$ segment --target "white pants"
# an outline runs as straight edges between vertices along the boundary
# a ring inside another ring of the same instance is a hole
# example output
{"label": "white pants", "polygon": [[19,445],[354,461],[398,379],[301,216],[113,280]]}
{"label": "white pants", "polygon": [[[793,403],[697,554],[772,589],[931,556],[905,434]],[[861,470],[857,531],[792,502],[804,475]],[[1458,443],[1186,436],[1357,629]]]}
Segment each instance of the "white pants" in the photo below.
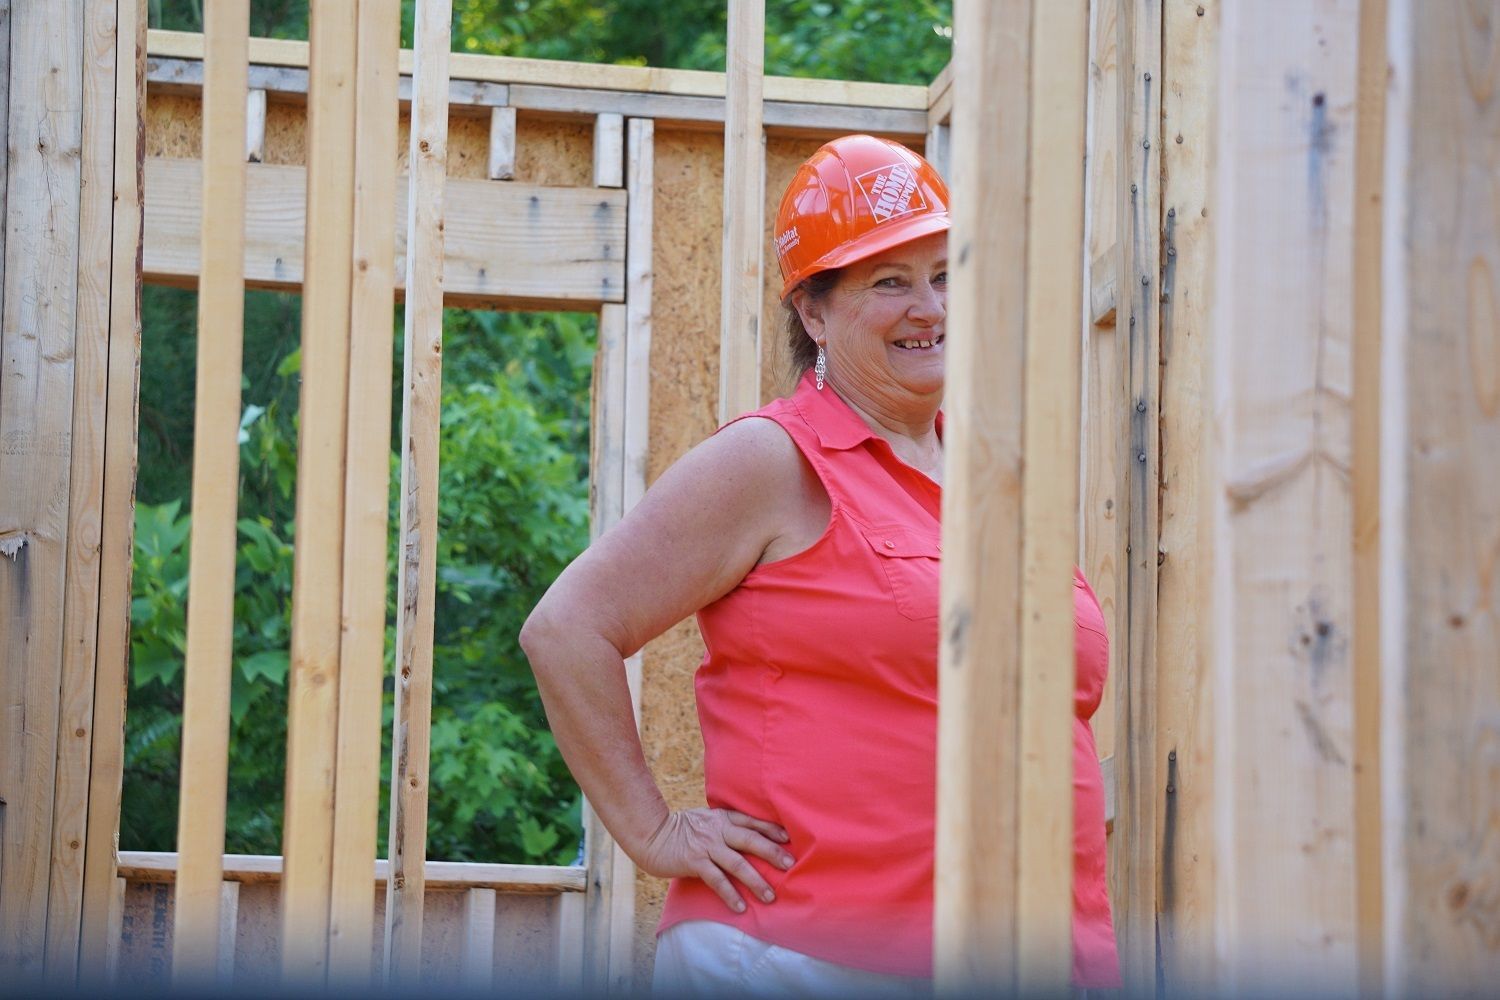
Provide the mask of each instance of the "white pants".
{"label": "white pants", "polygon": [[880,973],[836,964],[762,941],[728,925],[703,919],[676,924],[659,937],[656,954],[653,993],[676,997],[736,994],[760,997],[799,996],[836,997],[849,996],[903,998],[931,996],[931,979]]}

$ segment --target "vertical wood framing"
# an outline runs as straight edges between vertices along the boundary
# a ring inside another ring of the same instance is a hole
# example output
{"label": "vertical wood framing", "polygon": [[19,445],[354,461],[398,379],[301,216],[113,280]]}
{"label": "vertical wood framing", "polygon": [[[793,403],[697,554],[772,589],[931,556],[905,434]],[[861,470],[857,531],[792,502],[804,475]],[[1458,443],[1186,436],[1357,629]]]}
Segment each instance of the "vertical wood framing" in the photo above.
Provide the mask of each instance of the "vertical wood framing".
{"label": "vertical wood framing", "polygon": [[388,857],[390,861],[385,917],[386,975],[394,983],[414,981],[420,973],[428,792],[438,495],[438,455],[441,407],[443,204],[448,128],[448,57],[451,33],[451,0],[430,0],[418,5],[414,39],[414,67],[407,230],[404,370],[395,706]]}
{"label": "vertical wood framing", "polygon": [[6,484],[7,500],[0,508],[0,803],[0,966],[23,979],[42,974],[46,930],[64,630],[65,575],[69,550],[67,514],[72,429],[83,104],[83,0],[65,0],[52,4],[16,4],[10,15],[11,51],[27,53],[27,70],[11,74],[2,334],[0,338],[0,483]]}
{"label": "vertical wood framing", "polygon": [[267,92],[263,89],[252,89],[247,92],[246,109],[245,157],[249,163],[262,163],[265,158],[265,145],[267,102]]}
{"label": "vertical wood framing", "polygon": [[102,517],[100,527],[100,592],[81,931],[80,977],[86,984],[109,980],[109,950],[118,946],[118,923],[110,923],[116,891],[123,893],[123,883],[116,877],[115,856],[124,761],[124,718],[127,693],[138,387],[140,359],[140,285],[137,267],[141,251],[144,144],[142,140],[145,91],[146,5],[142,0],[118,0],[114,97],[113,232],[111,252],[109,348]]}
{"label": "vertical wood framing", "polygon": [[1208,205],[1209,155],[1219,0],[1165,0],[1163,26],[1161,145],[1163,232],[1160,308],[1160,527],[1154,674],[1157,726],[1154,746],[1142,748],[1156,755],[1156,841],[1149,848],[1156,860],[1158,969],[1167,989],[1187,995],[1212,990],[1213,886],[1212,664],[1202,628],[1208,580],[1208,523],[1201,515],[1202,457],[1211,446],[1206,399],[1212,219]]}
{"label": "vertical wood framing", "polygon": [[220,901],[217,925],[217,958],[214,974],[214,984],[220,988],[232,986],[234,975],[238,926],[240,883],[236,881],[223,881],[220,886]]}
{"label": "vertical wood framing", "polygon": [[1465,4],[1390,0],[1387,36],[1392,70],[1386,123],[1382,274],[1381,667],[1384,678],[1381,729],[1384,804],[1385,988],[1389,995],[1485,995],[1500,977],[1500,916],[1495,877],[1500,870],[1500,608],[1500,230],[1500,105],[1494,88],[1500,73],[1500,3],[1490,0]]}
{"label": "vertical wood framing", "polygon": [[624,119],[620,113],[609,112],[598,114],[595,119],[593,142],[593,182],[595,187],[622,187],[624,183],[625,152]]}
{"label": "vertical wood framing", "polygon": [[[624,446],[623,510],[629,511],[646,492],[649,439],[653,271],[654,165],[654,122],[650,119],[631,119],[627,126],[627,165],[625,183],[627,191],[626,280],[627,347],[626,352],[626,394],[627,404]],[[639,704],[639,684],[632,688]]]}
{"label": "vertical wood framing", "polygon": [[1098,599],[1110,639],[1109,672],[1103,698],[1092,722],[1100,758],[1116,753],[1114,704],[1126,636],[1119,616],[1120,536],[1122,520],[1122,424],[1127,410],[1116,362],[1118,330],[1112,320],[1102,327],[1094,322],[1090,290],[1106,272],[1113,292],[1117,235],[1118,152],[1119,148],[1117,87],[1119,77],[1117,24],[1119,0],[1095,0],[1091,5],[1089,127],[1088,147],[1083,296],[1091,307],[1083,322],[1080,488],[1079,564]]}
{"label": "vertical wood framing", "polygon": [[1360,0],[1358,46],[1358,97],[1355,145],[1352,401],[1353,579],[1352,665],[1354,674],[1355,854],[1359,987],[1361,995],[1380,996],[1383,970],[1383,915],[1381,717],[1380,445],[1381,433],[1381,202],[1384,179],[1384,126],[1389,62],[1386,49],[1386,0]]}
{"label": "vertical wood framing", "polygon": [[516,108],[509,106],[491,108],[489,139],[488,178],[494,180],[509,180],[514,179],[516,151]]}
{"label": "vertical wood framing", "polygon": [[495,935],[497,894],[494,888],[473,888],[465,891],[462,930],[463,935],[460,962],[460,975],[464,988],[475,991],[487,990],[491,987],[495,969]]}
{"label": "vertical wood framing", "polygon": [[[311,6],[305,260],[302,318],[302,368],[291,635],[282,902],[282,975],[286,985],[320,985],[327,975],[338,727],[346,439],[355,148],[357,16],[353,0]],[[243,141],[243,125],[235,141]]]}
{"label": "vertical wood framing", "polygon": [[1156,799],[1163,794],[1157,762],[1155,649],[1158,547],[1159,404],[1160,186],[1161,42],[1162,0],[1118,0],[1119,185],[1117,193],[1116,365],[1128,416],[1119,429],[1126,449],[1121,465],[1125,490],[1116,558],[1120,568],[1117,640],[1123,647],[1115,684],[1118,805],[1113,843],[1115,922],[1123,975],[1128,988],[1149,992],[1154,988],[1157,893],[1156,850]]}
{"label": "vertical wood framing", "polygon": [[1351,638],[1352,500],[1349,480],[1355,107],[1357,94],[1357,4],[1267,5],[1249,0],[1224,0],[1217,137],[1212,405],[1215,467],[1206,499],[1212,520],[1212,637],[1216,838],[1215,930],[1221,990],[1230,993],[1353,994],[1356,990]]}
{"label": "vertical wood framing", "polygon": [[765,144],[763,126],[764,0],[729,0],[727,45],[720,356],[718,418],[720,425],[760,406],[761,310]]}
{"label": "vertical wood framing", "polygon": [[77,307],[74,346],[74,388],[69,481],[65,605],[46,937],[46,963],[49,980],[63,987],[74,986],[81,921],[99,605],[100,553],[109,348],[116,9],[113,0],[86,0],[83,13],[81,189],[78,242]]}
{"label": "vertical wood framing", "polygon": [[[942,561],[934,953],[937,989],[961,993],[984,989],[1015,989],[1019,750],[1014,740],[994,738],[1018,730],[1021,616],[1023,363],[1025,225],[995,227],[983,219],[1026,219],[1026,160],[1014,152],[1028,147],[1029,5],[960,0],[955,4],[952,181],[955,215],[950,237],[951,285],[949,305],[943,521],[947,553]],[[994,114],[1003,103],[1011,114]]]}
{"label": "vertical wood framing", "polygon": [[1080,345],[1084,194],[1083,159],[1088,78],[1088,0],[1046,0],[1033,6],[1031,19],[1030,128],[1027,173],[1028,211],[1025,266],[1025,289],[1021,619],[1019,824],[1016,935],[1017,980],[1024,993],[1065,994],[1071,971],[1073,840],[1074,564],[1078,546],[1080,383]]}
{"label": "vertical wood framing", "polygon": [[211,982],[216,972],[226,803],[232,662],[244,287],[243,271],[245,182],[244,145],[249,21],[249,0],[210,5],[206,21],[202,181],[204,194],[200,230],[201,275],[199,293],[190,558],[177,844],[180,856],[175,901],[177,920],[173,941],[173,980],[179,984]]}
{"label": "vertical wood framing", "polygon": [[397,4],[364,2],[358,10],[358,59],[355,78],[356,110],[353,249],[351,267],[348,438],[345,460],[342,634],[339,659],[338,728],[329,943],[330,971],[342,988],[355,988],[369,983],[374,919],[374,882],[379,798],[386,597],[395,242],[390,217],[396,194],[400,12]]}

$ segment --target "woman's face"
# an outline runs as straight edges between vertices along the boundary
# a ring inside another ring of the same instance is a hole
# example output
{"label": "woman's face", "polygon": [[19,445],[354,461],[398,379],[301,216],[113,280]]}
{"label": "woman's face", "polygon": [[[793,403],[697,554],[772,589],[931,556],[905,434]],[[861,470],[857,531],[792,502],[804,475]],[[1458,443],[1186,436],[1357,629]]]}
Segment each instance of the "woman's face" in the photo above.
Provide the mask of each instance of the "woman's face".
{"label": "woman's face", "polygon": [[853,389],[868,397],[897,394],[930,395],[942,391],[944,376],[944,348],[947,295],[947,233],[935,233],[898,246],[846,267],[837,285],[822,301],[812,302],[804,293],[794,298],[809,334],[826,349],[829,379],[841,388]]}

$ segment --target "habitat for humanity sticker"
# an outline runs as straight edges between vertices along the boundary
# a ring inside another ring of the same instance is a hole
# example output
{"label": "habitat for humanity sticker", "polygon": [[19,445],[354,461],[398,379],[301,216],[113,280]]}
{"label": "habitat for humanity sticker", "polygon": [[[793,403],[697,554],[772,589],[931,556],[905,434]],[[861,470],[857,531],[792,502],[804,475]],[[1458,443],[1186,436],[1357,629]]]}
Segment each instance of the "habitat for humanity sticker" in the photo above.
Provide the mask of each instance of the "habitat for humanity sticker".
{"label": "habitat for humanity sticker", "polygon": [[869,204],[877,224],[927,207],[918,186],[916,175],[907,164],[899,162],[859,175],[856,179]]}

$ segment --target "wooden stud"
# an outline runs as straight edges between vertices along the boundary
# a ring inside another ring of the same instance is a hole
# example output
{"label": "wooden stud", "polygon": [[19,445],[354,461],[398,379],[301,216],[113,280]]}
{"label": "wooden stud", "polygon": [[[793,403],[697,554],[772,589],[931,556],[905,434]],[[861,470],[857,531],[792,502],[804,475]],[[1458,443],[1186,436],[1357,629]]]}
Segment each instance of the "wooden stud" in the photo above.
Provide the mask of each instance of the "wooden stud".
{"label": "wooden stud", "polygon": [[1352,656],[1354,707],[1355,855],[1359,985],[1360,995],[1382,996],[1384,953],[1384,893],[1381,734],[1381,494],[1381,322],[1382,193],[1385,180],[1385,119],[1389,71],[1386,0],[1361,0],[1358,32],[1358,99],[1356,120],[1353,237],[1353,393],[1351,417],[1353,532],[1353,613]]}
{"label": "wooden stud", "polygon": [[[968,0],[956,7],[953,158],[956,214],[950,245],[955,278],[950,300],[951,342],[944,505],[946,547],[940,680],[935,962],[939,990],[1065,991],[1071,963],[1072,669],[1073,632],[1072,567],[1077,549],[1079,371],[1088,5],[1079,2],[1000,6]],[[1025,221],[1003,229],[984,223],[1001,216]],[[1000,152],[1027,148],[1024,158]]]}
{"label": "wooden stud", "polygon": [[263,89],[258,88],[247,91],[246,108],[246,125],[245,156],[248,163],[262,163],[265,158],[265,136],[267,105],[267,92]]}
{"label": "wooden stud", "polygon": [[[542,85],[578,89],[596,89],[685,96],[722,97],[725,92],[725,75],[713,72],[456,53],[451,56],[451,76],[456,80]],[[769,77],[766,82],[766,95],[769,100],[818,104],[878,107],[926,112],[929,105],[929,87],[795,77]],[[271,66],[308,67],[309,43],[290,39],[255,38],[251,48],[251,63]],[[150,51],[153,57],[202,59],[202,35],[186,32],[151,30]],[[412,50],[401,51],[401,73],[411,75],[416,56]]]}
{"label": "wooden stud", "polygon": [[348,437],[345,455],[342,636],[339,654],[338,733],[329,943],[330,973],[344,989],[368,985],[371,969],[370,945],[374,926],[374,886],[371,874],[375,859],[380,791],[382,704],[386,602],[394,286],[394,231],[388,221],[395,197],[398,136],[397,73],[401,15],[397,4],[363,3],[358,12],[353,250],[351,268]]}
{"label": "wooden stud", "polygon": [[495,970],[495,934],[497,895],[493,888],[474,888],[466,891],[464,895],[462,952],[460,962],[460,977],[465,988],[471,990],[487,990],[491,987]]}
{"label": "wooden stud", "polygon": [[[446,183],[446,202],[453,207],[445,232],[444,289],[446,302],[476,304],[526,300],[548,303],[553,308],[576,308],[624,300],[625,193],[619,190],[490,183],[486,180],[454,179]],[[248,168],[245,278],[251,286],[297,290],[303,283],[302,233],[305,221],[305,169],[297,166],[255,165]],[[146,234],[144,268],[147,281],[192,286],[198,273],[197,211],[202,199],[194,161],[152,158],[146,162]],[[398,189],[391,221],[403,220],[396,230],[397,288],[404,288],[406,189],[404,185]],[[508,265],[496,268],[496,260],[504,258]]]}
{"label": "wooden stud", "polygon": [[140,0],[119,0],[114,95],[115,105],[114,216],[111,252],[110,334],[100,552],[100,591],[81,935],[80,979],[85,984],[112,981],[111,953],[118,948],[119,925],[108,922],[120,912],[112,907],[117,891],[123,907],[123,884],[115,875],[115,852],[124,764],[124,719],[127,695],[136,450],[136,413],[140,358],[140,285],[136,270],[141,250],[141,214],[144,146],[139,130],[145,99],[146,4]]}
{"label": "wooden stud", "polygon": [[3,281],[3,331],[0,336],[0,433],[0,483],[6,484],[6,501],[0,505],[0,819],[0,964],[12,977],[39,978],[43,971],[53,820],[69,538],[67,508],[73,415],[82,126],[83,0],[65,0],[54,4],[16,4],[10,14],[10,52],[26,54],[25,69],[10,74],[6,236]]}
{"label": "wooden stud", "polygon": [[1211,339],[1213,469],[1206,498],[1212,523],[1213,780],[1217,845],[1214,893],[1219,992],[1351,994],[1357,990],[1351,666],[1352,500],[1350,486],[1351,282],[1357,59],[1352,45],[1324,44],[1324,39],[1356,38],[1358,7],[1269,6],[1245,0],[1224,0],[1218,95],[1214,301]]}
{"label": "wooden stud", "polygon": [[[102,956],[101,977],[98,981],[107,989],[114,986],[117,982],[118,963],[122,937],[127,881],[123,878],[115,877],[111,881],[104,918],[104,925],[107,932]],[[139,51],[144,52],[144,47]]]}
{"label": "wooden stud", "polygon": [[1047,0],[1032,7],[1029,94],[1031,130],[1027,165],[1028,222],[1026,239],[1022,530],[1019,738],[1020,773],[1016,937],[1017,982],[1025,993],[1065,993],[1071,971],[1073,845],[1074,563],[1078,547],[1080,380],[1081,344],[1084,181],[1083,171],[1088,75],[1088,0]]}
{"label": "wooden stud", "polygon": [[420,973],[428,789],[437,526],[438,452],[440,429],[445,175],[447,147],[447,102],[451,12],[450,0],[428,0],[418,7],[415,34],[416,63],[411,135],[407,231],[404,383],[402,417],[401,509],[395,697],[389,843],[391,875],[387,885],[385,937],[386,973],[392,983],[414,981]]}
{"label": "wooden stud", "polygon": [[516,108],[507,106],[492,108],[490,121],[488,175],[491,180],[513,180],[515,172],[516,148]]}
{"label": "wooden stud", "polygon": [[593,142],[593,182],[595,187],[622,187],[624,183],[624,117],[618,113],[608,112],[597,115],[595,119]]}
{"label": "wooden stud", "polygon": [[1120,959],[1127,989],[1152,992],[1155,974],[1155,917],[1157,905],[1156,822],[1158,797],[1165,792],[1157,774],[1155,649],[1159,487],[1160,234],[1162,217],[1160,178],[1162,67],[1161,46],[1162,0],[1118,0],[1118,146],[1116,325],[1118,336],[1114,359],[1126,409],[1119,439],[1126,449],[1119,466],[1123,477],[1115,562],[1119,568],[1115,639],[1122,647],[1115,684],[1117,769],[1120,807],[1114,835],[1114,915]]}
{"label": "wooden stud", "polygon": [[46,938],[47,979],[62,989],[75,987],[82,910],[88,794],[100,593],[100,555],[108,374],[114,118],[115,0],[86,0],[83,11],[81,190],[79,215],[76,328],[74,335],[74,390],[71,441],[62,655]]}
{"label": "wooden stud", "polygon": [[309,28],[312,52],[308,118],[307,220],[302,318],[302,376],[296,501],[297,537],[294,554],[284,849],[287,866],[283,888],[282,977],[285,985],[320,986],[327,976],[339,698],[345,469],[354,187],[357,17],[354,2],[313,4]]}
{"label": "wooden stud", "polygon": [[[626,236],[626,416],[624,440],[624,471],[622,506],[626,512],[635,506],[646,490],[649,451],[651,358],[653,281],[654,199],[654,123],[648,119],[632,119],[628,125],[626,186],[628,197]],[[638,682],[632,689],[638,708],[640,688]]]}
{"label": "wooden stud", "polygon": [[[994,736],[1019,730],[1022,525],[1022,443],[1026,225],[994,227],[981,219],[1026,219],[1027,159],[1012,154],[1028,144],[1029,5],[959,0],[955,7],[952,184],[957,211],[950,235],[951,286],[949,302],[943,526],[947,552],[942,562],[934,954],[936,988],[953,992],[1015,989],[1019,749],[1017,741]],[[1010,113],[992,114],[1003,103]]]}
{"label": "wooden stud", "polygon": [[1156,759],[1156,843],[1149,848],[1157,863],[1156,962],[1168,991],[1204,994],[1213,990],[1213,873],[1212,666],[1205,634],[1204,594],[1209,590],[1208,524],[1202,516],[1204,456],[1212,446],[1207,405],[1209,304],[1208,298],[1214,217],[1209,208],[1209,162],[1218,20],[1214,2],[1164,3],[1161,101],[1162,227],[1160,318],[1160,527],[1155,649]]}
{"label": "wooden stud", "polygon": [[949,176],[949,153],[951,142],[950,125],[942,123],[932,123],[928,128],[925,147],[925,157],[937,170],[939,174],[945,178]]}
{"label": "wooden stud", "polygon": [[[1116,359],[1120,339],[1114,321],[1117,270],[1118,108],[1118,0],[1099,0],[1091,6],[1089,126],[1085,212],[1085,287],[1089,293],[1090,321],[1083,331],[1080,490],[1079,564],[1098,599],[1109,639],[1109,671],[1101,701],[1091,721],[1100,758],[1116,755],[1116,691],[1126,643],[1120,602],[1122,501],[1124,497],[1122,427],[1128,412]],[[1107,303],[1100,303],[1101,293],[1107,295]]]}
{"label": "wooden stud", "polygon": [[[1484,995],[1500,977],[1495,880],[1500,868],[1500,699],[1500,503],[1500,187],[1500,106],[1494,88],[1500,66],[1500,3],[1443,4],[1390,0],[1385,35],[1390,60],[1383,198],[1380,547],[1384,875],[1384,989],[1387,995]],[[1329,114],[1344,107],[1345,94],[1327,94]]]}
{"label": "wooden stud", "polygon": [[728,18],[726,119],[725,130],[720,357],[718,419],[721,424],[760,406],[761,309],[764,185],[763,75],[764,55],[764,0],[730,0]]}
{"label": "wooden stud", "polygon": [[200,242],[204,273],[199,287],[197,367],[186,664],[184,674],[180,809],[177,836],[181,860],[175,905],[179,919],[173,942],[173,980],[187,986],[211,981],[216,971],[226,804],[233,635],[244,286],[243,280],[245,87],[249,25],[249,0],[211,6],[206,26],[203,189]]}
{"label": "wooden stud", "polygon": [[215,971],[215,985],[222,988],[231,986],[234,978],[239,905],[240,883],[233,881],[223,881],[220,887],[220,900],[217,930],[217,961]]}
{"label": "wooden stud", "polygon": [[584,966],[583,944],[586,895],[580,893],[569,893],[559,896],[556,912],[555,933],[557,962],[556,973],[556,995],[575,995],[582,992],[584,984],[583,970]]}

